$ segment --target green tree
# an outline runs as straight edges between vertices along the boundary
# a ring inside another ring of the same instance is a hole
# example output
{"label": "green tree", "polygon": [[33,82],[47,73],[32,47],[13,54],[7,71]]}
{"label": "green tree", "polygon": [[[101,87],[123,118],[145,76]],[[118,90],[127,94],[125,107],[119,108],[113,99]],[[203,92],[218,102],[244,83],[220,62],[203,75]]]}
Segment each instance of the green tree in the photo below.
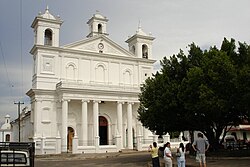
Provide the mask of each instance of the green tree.
{"label": "green tree", "polygon": [[193,43],[189,47],[188,57],[181,51],[176,55],[171,56],[168,60],[165,56],[161,62],[162,67],[160,71],[155,74],[152,78],[147,79],[141,90],[139,97],[141,104],[139,108],[139,120],[147,127],[158,134],[162,134],[169,132],[188,130],[199,130],[206,134],[211,143],[216,147],[223,129],[225,130],[228,125],[236,125],[244,116],[249,115],[250,83],[250,57],[250,50],[248,45],[244,43],[239,43],[238,51],[236,52],[235,40],[231,39],[231,41],[224,39],[220,50],[213,46],[208,50],[203,51]]}

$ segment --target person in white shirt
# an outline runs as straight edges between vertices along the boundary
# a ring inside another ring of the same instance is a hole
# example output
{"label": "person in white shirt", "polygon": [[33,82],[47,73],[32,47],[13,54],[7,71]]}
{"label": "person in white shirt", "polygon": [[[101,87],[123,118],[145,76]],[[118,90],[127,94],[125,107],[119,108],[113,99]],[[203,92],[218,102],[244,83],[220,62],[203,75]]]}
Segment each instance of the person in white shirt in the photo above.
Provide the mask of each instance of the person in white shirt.
{"label": "person in white shirt", "polygon": [[177,161],[178,167],[185,167],[185,151],[184,144],[182,143],[180,143],[178,150],[177,148],[177,153],[179,153],[179,156],[177,156]]}
{"label": "person in white shirt", "polygon": [[172,154],[170,148],[170,144],[168,141],[165,146],[167,147],[164,149],[164,155],[165,167],[172,167],[172,158],[173,160]]}

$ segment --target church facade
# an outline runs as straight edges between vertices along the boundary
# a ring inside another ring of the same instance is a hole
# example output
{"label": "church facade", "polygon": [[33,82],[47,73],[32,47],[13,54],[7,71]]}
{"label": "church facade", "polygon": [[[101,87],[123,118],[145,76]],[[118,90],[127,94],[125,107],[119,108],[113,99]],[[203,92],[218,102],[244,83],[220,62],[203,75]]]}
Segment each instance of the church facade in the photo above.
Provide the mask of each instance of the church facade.
{"label": "church facade", "polygon": [[31,125],[26,136],[23,140],[32,141],[36,142],[36,154],[71,152],[74,153],[84,153],[115,152],[124,149],[142,149],[143,142],[152,139],[152,133],[141,125],[138,119],[138,115],[137,110],[139,106],[138,96],[141,84],[152,75],[154,61],[152,55],[152,46],[154,38],[149,34],[144,33],[140,26],[135,34],[127,39],[128,49],[125,49],[110,39],[107,31],[108,23],[108,19],[99,13],[94,14],[88,21],[89,33],[85,39],[62,46],[59,45],[60,29],[63,22],[61,18],[53,16],[47,7],[45,13],[36,16],[31,26],[34,31],[34,45],[30,52],[33,58],[33,66],[32,87],[27,93],[31,100],[31,111],[28,117]]}

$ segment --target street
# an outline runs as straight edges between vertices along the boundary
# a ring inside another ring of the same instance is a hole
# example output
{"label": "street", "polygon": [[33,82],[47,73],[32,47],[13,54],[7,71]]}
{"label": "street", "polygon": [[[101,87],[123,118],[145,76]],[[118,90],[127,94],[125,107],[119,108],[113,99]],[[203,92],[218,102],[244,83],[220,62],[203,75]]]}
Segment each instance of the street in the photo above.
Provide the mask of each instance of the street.
{"label": "street", "polygon": [[[105,156],[105,154],[94,154],[90,156],[82,155],[76,155],[78,156],[70,155],[60,155],[55,157],[47,155],[47,158],[36,158],[35,163],[35,167],[63,167],[61,166],[70,167],[147,167],[148,162],[151,162],[151,158],[149,152],[136,152],[127,154],[122,153],[110,154],[110,153]],[[207,157],[207,165],[211,167],[233,167],[237,166],[246,167],[250,166],[250,158],[246,157],[225,158],[221,157]],[[195,161],[195,159],[188,156],[186,156],[186,166],[193,167],[199,165]],[[174,163],[176,163],[176,159],[174,159]]]}
{"label": "street", "polygon": [[61,159],[36,159],[35,162],[35,167],[63,167],[61,166],[70,167],[146,167],[148,162],[152,161],[151,160],[150,154],[146,152],[142,152],[144,153],[136,154],[122,154],[118,156],[106,158],[100,158],[80,159],[65,160]]}

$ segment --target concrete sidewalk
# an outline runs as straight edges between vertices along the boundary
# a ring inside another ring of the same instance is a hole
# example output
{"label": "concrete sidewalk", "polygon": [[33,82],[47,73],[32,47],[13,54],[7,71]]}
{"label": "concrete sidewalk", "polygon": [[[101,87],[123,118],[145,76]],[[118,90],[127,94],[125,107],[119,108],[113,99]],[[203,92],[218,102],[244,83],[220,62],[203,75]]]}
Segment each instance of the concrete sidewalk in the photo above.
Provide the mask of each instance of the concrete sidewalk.
{"label": "concrete sidewalk", "polygon": [[[207,157],[206,159],[207,163],[206,163],[208,167],[249,167],[250,165],[250,157]],[[187,155],[186,158],[186,167],[199,167],[199,163],[195,161],[195,158],[196,157]],[[173,160],[173,166],[176,167],[177,167],[177,160],[175,157]],[[164,160],[161,158],[160,157],[161,167],[164,167]],[[149,162],[148,165],[148,167],[152,167],[151,162]]]}
{"label": "concrete sidewalk", "polygon": [[[129,151],[131,152],[107,153],[95,153],[91,154],[87,153],[83,154],[74,154],[68,153],[56,155],[37,155],[35,159],[37,161],[63,161],[82,160],[89,159],[114,158],[124,156],[130,154],[134,156],[138,155],[142,155],[149,156],[148,163],[148,167],[151,167],[151,160],[148,152],[144,151]],[[250,165],[250,157],[207,157],[207,166],[210,167],[236,167],[240,166],[241,167],[249,167]],[[187,155],[186,158],[186,167],[197,167],[200,165],[195,161],[195,157]],[[176,166],[177,162],[176,158],[174,158],[173,161],[174,166]],[[164,162],[162,158],[161,159],[162,164],[163,166]]]}
{"label": "concrete sidewalk", "polygon": [[116,157],[121,155],[123,153],[91,153],[75,154],[68,153],[65,153],[61,154],[54,154],[40,155],[36,155],[35,158],[37,160],[50,160],[54,161],[69,160],[78,160],[91,159],[108,158]]}

